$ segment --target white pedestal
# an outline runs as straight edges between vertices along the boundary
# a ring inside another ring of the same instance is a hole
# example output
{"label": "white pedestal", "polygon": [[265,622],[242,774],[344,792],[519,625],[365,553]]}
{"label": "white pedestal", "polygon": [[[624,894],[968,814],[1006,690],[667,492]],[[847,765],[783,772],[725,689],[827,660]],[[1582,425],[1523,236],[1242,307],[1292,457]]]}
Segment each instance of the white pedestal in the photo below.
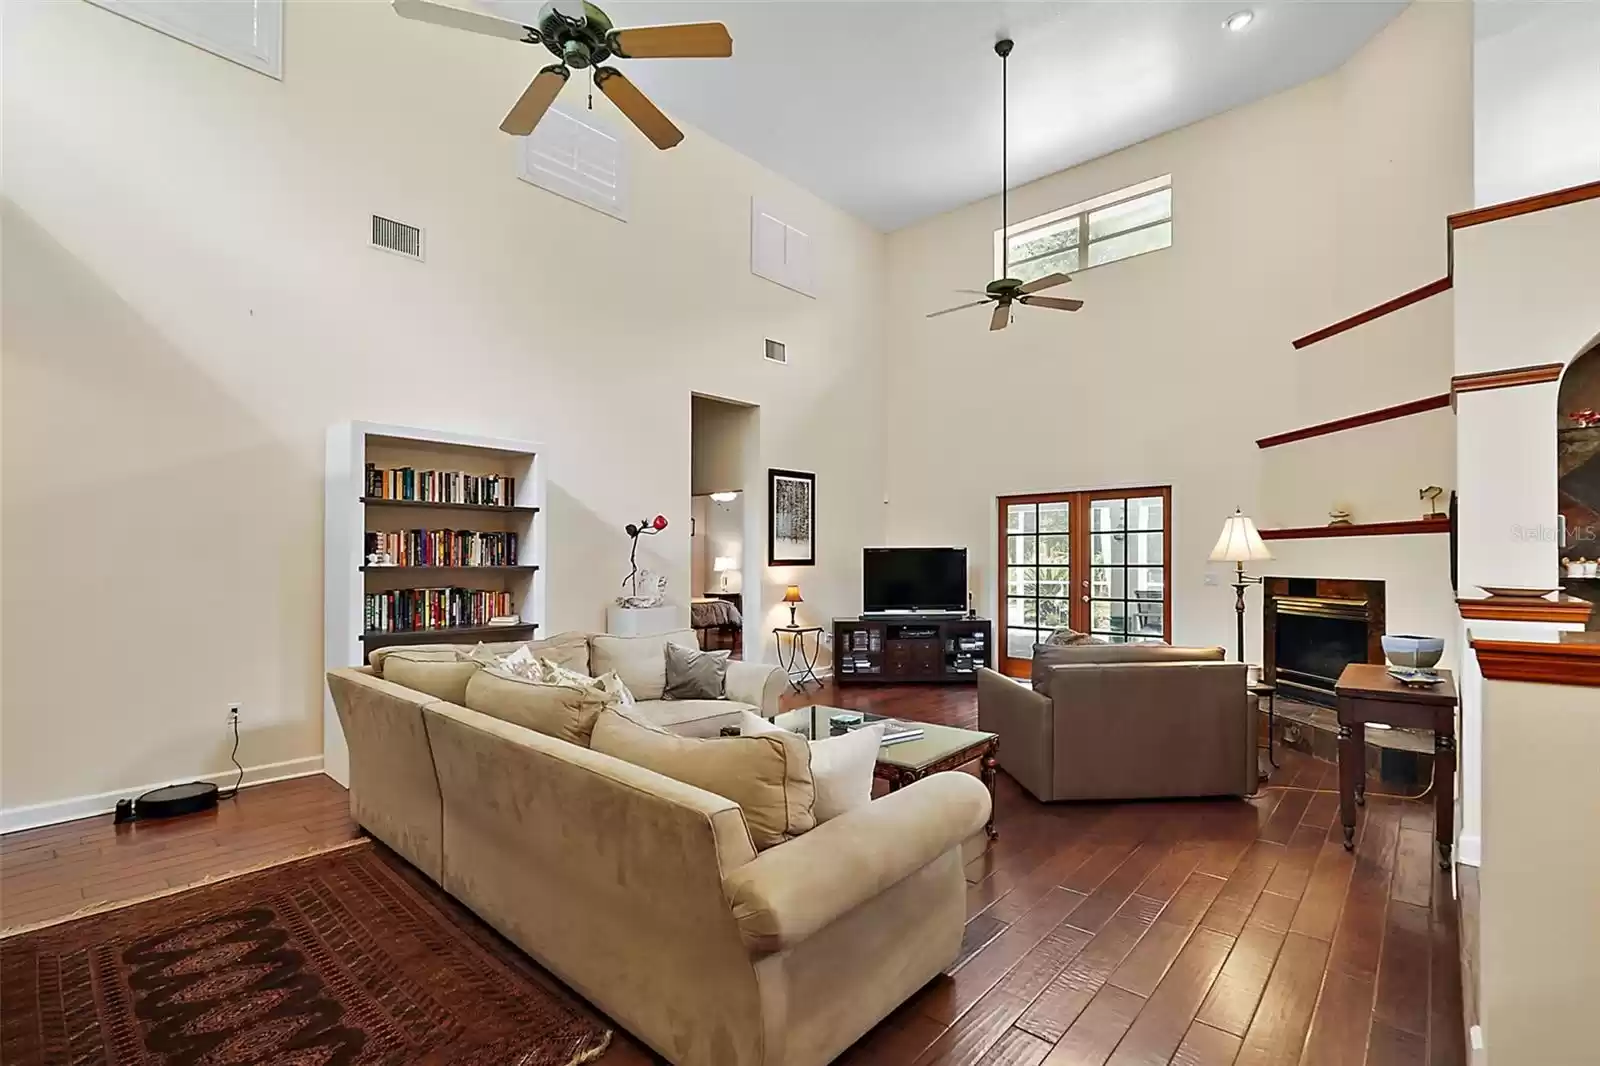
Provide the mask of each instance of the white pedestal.
{"label": "white pedestal", "polygon": [[684,607],[668,604],[662,606],[646,608],[626,608],[613,605],[607,607],[607,634],[621,636],[641,636],[658,635],[688,628]]}

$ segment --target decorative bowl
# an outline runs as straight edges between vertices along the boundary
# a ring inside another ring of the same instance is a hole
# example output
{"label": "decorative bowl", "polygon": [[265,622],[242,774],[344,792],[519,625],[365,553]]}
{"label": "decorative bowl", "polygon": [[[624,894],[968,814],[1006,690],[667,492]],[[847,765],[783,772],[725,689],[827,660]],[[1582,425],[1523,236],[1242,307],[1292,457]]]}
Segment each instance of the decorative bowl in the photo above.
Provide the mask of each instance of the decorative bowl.
{"label": "decorative bowl", "polygon": [[1382,647],[1388,661],[1394,666],[1418,669],[1430,669],[1438,663],[1443,653],[1445,641],[1441,638],[1404,634],[1398,635],[1383,635]]}

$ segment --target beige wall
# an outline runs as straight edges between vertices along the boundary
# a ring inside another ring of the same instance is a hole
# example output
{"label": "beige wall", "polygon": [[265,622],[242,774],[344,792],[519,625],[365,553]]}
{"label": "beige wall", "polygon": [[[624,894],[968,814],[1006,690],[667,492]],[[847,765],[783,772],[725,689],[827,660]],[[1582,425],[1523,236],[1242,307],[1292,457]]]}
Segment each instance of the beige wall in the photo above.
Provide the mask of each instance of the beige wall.
{"label": "beige wall", "polygon": [[703,397],[695,396],[692,403],[691,491],[697,495],[745,489],[742,448],[745,423],[751,415],[749,409]]}
{"label": "beige wall", "polygon": [[1595,894],[1600,882],[1600,847],[1592,828],[1600,819],[1600,792],[1593,787],[1594,765],[1600,753],[1600,689],[1487,680],[1484,684],[1484,832],[1479,921],[1481,946],[1479,1003],[1488,1061],[1496,1066],[1581,1066],[1595,1061],[1594,1001],[1600,982],[1600,911]]}
{"label": "beige wall", "polygon": [[[544,441],[550,458],[548,617],[552,629],[597,628],[626,566],[625,521],[660,510],[674,523],[640,552],[682,594],[689,584],[690,391],[760,403],[758,463],[817,471],[819,566],[805,574],[806,596],[824,613],[856,609],[860,544],[882,542],[882,468],[859,457],[880,454],[883,336],[875,300],[886,261],[885,238],[692,129],[679,149],[658,154],[629,129],[633,220],[624,224],[515,180],[512,144],[495,126],[530,74],[527,50],[397,19],[386,4],[294,4],[286,21],[286,79],[274,82],[84,3],[8,6],[5,40],[3,508],[3,808],[8,810],[216,771],[227,765],[224,705],[242,702],[245,765],[301,767],[320,756],[323,435],[333,421],[361,419]],[[819,297],[813,301],[748,274],[750,196],[785,205],[816,237]],[[427,227],[429,260],[421,265],[365,248],[368,215],[377,211]],[[745,592],[763,632],[779,617],[784,570]],[[789,366],[762,361],[762,338],[778,334],[788,344]],[[816,430],[829,420],[859,428],[849,438]]]}
{"label": "beige wall", "polygon": [[[924,319],[987,279],[1000,209],[996,198],[890,235],[889,540],[908,543],[964,543],[974,548],[974,587],[993,589],[993,498],[999,494],[1108,486],[1172,484],[1174,640],[1234,645],[1231,594],[1205,585],[1206,555],[1234,505],[1281,523],[1322,524],[1337,493],[1366,521],[1420,516],[1417,488],[1453,484],[1452,431],[1446,417],[1261,452],[1257,437],[1448,390],[1451,361],[1449,308],[1422,307],[1373,333],[1294,352],[1291,339],[1441,276],[1446,270],[1443,219],[1471,201],[1471,15],[1467,5],[1413,5],[1338,71],[1319,80],[1014,190],[1011,218],[1025,218],[1169,172],[1175,185],[1173,248],[1079,273],[1067,293],[1088,303],[1075,315],[1020,308],[1010,329],[991,335],[982,312]],[[1427,536],[1401,546],[1384,539],[1300,543],[1259,572],[1385,578],[1393,625],[1448,633],[1448,538]],[[1249,654],[1259,654],[1253,592]]]}

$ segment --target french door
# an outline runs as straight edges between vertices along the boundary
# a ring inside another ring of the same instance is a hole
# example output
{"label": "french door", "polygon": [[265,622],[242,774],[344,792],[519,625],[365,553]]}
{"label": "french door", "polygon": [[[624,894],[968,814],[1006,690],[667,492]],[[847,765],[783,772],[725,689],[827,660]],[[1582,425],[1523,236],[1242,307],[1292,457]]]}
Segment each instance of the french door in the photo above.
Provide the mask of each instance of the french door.
{"label": "french door", "polygon": [[1000,594],[998,658],[1004,672],[1024,677],[1029,671],[1033,645],[1044,640],[1056,628],[1067,627],[1119,643],[1170,639],[1170,486],[1000,497],[998,501]]}

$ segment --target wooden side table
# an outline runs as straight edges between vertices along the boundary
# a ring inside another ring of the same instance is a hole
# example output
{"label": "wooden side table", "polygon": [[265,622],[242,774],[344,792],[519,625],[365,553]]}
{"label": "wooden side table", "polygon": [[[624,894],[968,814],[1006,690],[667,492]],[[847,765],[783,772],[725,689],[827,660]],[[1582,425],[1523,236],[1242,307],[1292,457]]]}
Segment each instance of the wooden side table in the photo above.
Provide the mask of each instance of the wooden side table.
{"label": "wooden side table", "polygon": [[1339,737],[1339,797],[1345,849],[1353,849],[1357,806],[1365,803],[1365,725],[1375,723],[1399,728],[1430,729],[1434,734],[1434,787],[1436,836],[1440,866],[1449,869],[1454,829],[1455,722],[1456,692],[1450,671],[1438,670],[1442,683],[1426,688],[1407,687],[1394,679],[1383,665],[1351,664],[1345,667],[1336,684]]}

